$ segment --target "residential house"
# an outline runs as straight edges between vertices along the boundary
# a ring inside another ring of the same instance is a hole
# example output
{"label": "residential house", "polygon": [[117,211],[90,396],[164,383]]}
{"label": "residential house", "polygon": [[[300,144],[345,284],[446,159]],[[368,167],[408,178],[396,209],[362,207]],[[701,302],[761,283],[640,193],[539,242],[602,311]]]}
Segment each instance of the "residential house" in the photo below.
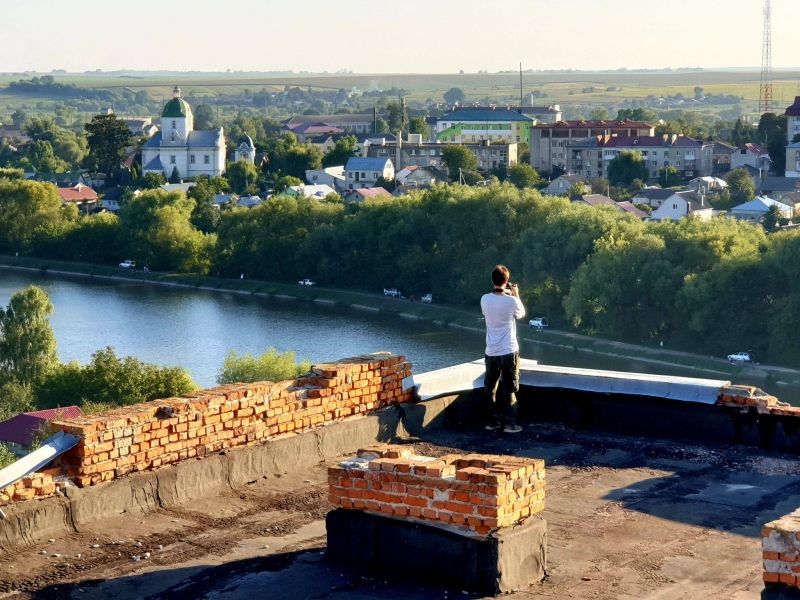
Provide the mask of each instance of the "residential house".
{"label": "residential house", "polygon": [[290,132],[294,132],[296,128],[308,124],[323,124],[340,130],[347,133],[364,134],[374,133],[375,129],[375,123],[377,119],[377,115],[375,112],[366,114],[344,114],[322,115],[299,115],[293,116],[281,122],[282,129],[282,133]]}
{"label": "residential house", "polygon": [[775,200],[782,201],[785,196],[792,193],[800,191],[800,178],[792,177],[775,177],[769,176],[755,180],[756,188],[757,193],[762,196],[767,196]]}
{"label": "residential house", "polygon": [[343,134],[344,130],[335,126],[319,122],[320,123],[303,123],[291,129],[291,132],[297,136],[299,142],[304,143],[321,136],[327,136]]}
{"label": "residential house", "polygon": [[234,152],[234,160],[238,162],[241,160],[255,164],[256,154],[256,149],[252,139],[249,135],[245,134],[240,137],[240,138]]}
{"label": "residential house", "polygon": [[738,151],[736,147],[720,141],[716,141],[713,143],[712,154],[712,173],[715,175],[721,175],[731,170],[732,159],[732,155]]}
{"label": "residential house", "polygon": [[429,187],[437,183],[449,183],[448,175],[435,167],[411,165],[402,169],[396,173],[395,179],[399,187],[403,187],[420,188]]}
{"label": "residential house", "polygon": [[238,207],[249,208],[253,208],[260,205],[263,201],[259,196],[255,195],[249,196],[242,196],[238,198],[237,205]]}
{"label": "residential house", "polygon": [[632,202],[626,201],[617,202],[617,207],[621,209],[622,211],[635,217],[641,220],[647,220],[650,218],[650,214],[642,210],[636,206]]}
{"label": "residential house", "polygon": [[345,167],[346,186],[348,190],[367,188],[374,188],[379,179],[390,180],[394,179],[395,173],[393,162],[390,158],[372,157],[363,158],[361,157],[354,157],[349,159]]}
{"label": "residential house", "polygon": [[586,194],[581,196],[579,200],[575,200],[574,202],[580,204],[585,204],[594,207],[605,205],[610,205],[616,207],[618,206],[615,201],[609,197],[603,194]]}
{"label": "residential house", "polygon": [[770,171],[771,162],[768,151],[763,145],[756,143],[746,143],[739,148],[731,156],[731,169],[741,168],[747,165],[765,174]]}
{"label": "residential house", "polygon": [[68,406],[61,408],[57,408],[21,413],[0,423],[0,442],[7,444],[14,453],[21,456],[28,453],[42,431],[49,430],[49,423],[54,420],[79,418],[83,415],[79,406]]}
{"label": "residential house", "polygon": [[635,192],[631,199],[631,203],[649,206],[652,208],[657,208],[679,190],[656,187],[645,187]]}
{"label": "residential house", "polygon": [[794,212],[791,206],[767,197],[757,197],[750,201],[734,207],[727,214],[739,220],[744,220],[755,223],[760,223],[772,207],[777,207],[782,217],[789,219],[793,216]]}
{"label": "residential house", "polygon": [[493,107],[460,107],[438,118],[436,125],[436,140],[445,143],[471,143],[480,142],[529,143],[531,127],[536,122],[531,117],[512,110]]}
{"label": "residential house", "polygon": [[346,203],[357,202],[363,202],[364,200],[378,198],[391,198],[392,194],[382,187],[375,187],[373,188],[361,188],[349,190],[344,196],[344,200]]}
{"label": "residential house", "polygon": [[91,184],[90,179],[87,173],[82,171],[76,171],[61,173],[42,173],[34,171],[24,175],[25,178],[34,181],[52,183],[59,187],[72,187],[80,184],[90,186]]}
{"label": "residential house", "polygon": [[535,105],[535,98],[531,95],[530,101],[532,106],[524,106],[519,109],[523,112],[522,113],[535,119],[537,123],[549,124],[553,124],[562,120],[562,112],[559,105],[539,106]]}
{"label": "residential house", "polygon": [[27,144],[31,139],[23,129],[12,125],[0,125],[0,144],[6,143],[15,146],[19,146]]}
{"label": "residential house", "polygon": [[113,213],[118,212],[124,200],[126,188],[117,186],[105,192],[98,203],[101,208]]}
{"label": "residential house", "polygon": [[683,218],[697,218],[703,220],[707,220],[713,217],[713,209],[703,195],[693,191],[677,191],[652,212],[651,219],[655,221],[664,220],[679,220]]}
{"label": "residential house", "polygon": [[72,187],[58,187],[57,189],[60,197],[65,205],[69,204],[73,204],[77,206],[81,212],[87,213],[98,205],[99,198],[97,192],[90,187],[79,183]]}
{"label": "residential house", "polygon": [[[538,124],[532,127],[530,133],[531,165],[541,172],[551,172],[556,167],[565,172],[586,175],[591,178],[602,176],[597,160],[593,162],[595,168],[575,168],[573,161],[572,146],[578,142],[594,139],[598,136],[655,136],[655,127],[647,123],[627,120],[617,121],[593,120],[573,120]],[[580,154],[573,159],[580,160]]]}
{"label": "residential house", "polygon": [[166,183],[161,185],[160,188],[168,193],[180,191],[186,194],[190,189],[197,184],[194,182],[182,182],[178,183]]}
{"label": "residential house", "polygon": [[147,117],[143,118],[136,118],[122,119],[128,127],[132,135],[136,137],[141,137],[150,138],[158,131],[158,127],[153,123],[152,118]]}
{"label": "residential house", "polygon": [[310,143],[319,148],[324,155],[335,148],[336,142],[346,136],[352,136],[356,138],[357,156],[367,157],[367,148],[371,145],[384,145],[388,143],[394,143],[397,139],[396,135],[390,134],[376,134],[370,133],[364,134],[341,133],[333,134],[321,135],[308,140],[307,143]]}
{"label": "residential house", "polygon": [[787,118],[787,130],[786,165],[785,176],[795,178],[800,177],[800,141],[794,141],[800,135],[800,96],[797,96],[791,106],[786,109],[785,114]]}
{"label": "residential house", "polygon": [[325,184],[313,184],[309,185],[289,186],[284,193],[288,195],[296,196],[297,197],[302,196],[306,198],[317,199],[323,199],[328,196],[337,193],[333,187]]}
{"label": "residential house", "polygon": [[344,166],[335,166],[318,169],[306,170],[305,176],[306,182],[313,185],[320,184],[329,186],[337,190],[345,189],[345,183]]}
{"label": "residential house", "polygon": [[704,176],[702,177],[698,177],[688,182],[687,187],[692,190],[704,193],[706,195],[723,192],[728,186],[727,182],[721,178],[709,176]]}
{"label": "residential house", "polygon": [[568,190],[577,185],[582,184],[588,189],[592,189],[589,180],[582,176],[569,174],[564,174],[554,179],[544,188],[540,190],[543,195],[564,196],[567,194]]}
{"label": "residential house", "polygon": [[220,208],[232,205],[237,205],[239,198],[239,196],[235,194],[215,194],[213,202],[216,207]]}

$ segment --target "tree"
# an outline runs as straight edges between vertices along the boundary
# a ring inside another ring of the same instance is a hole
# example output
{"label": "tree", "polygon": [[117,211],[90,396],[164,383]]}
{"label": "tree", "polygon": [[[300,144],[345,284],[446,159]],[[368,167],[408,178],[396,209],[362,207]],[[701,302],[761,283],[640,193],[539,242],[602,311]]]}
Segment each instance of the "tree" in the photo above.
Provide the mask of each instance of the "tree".
{"label": "tree", "polygon": [[303,181],[299,178],[288,175],[286,176],[281,176],[274,179],[274,184],[275,192],[278,193],[284,192],[286,190],[290,187],[295,186],[299,186],[303,185]]}
{"label": "tree", "polygon": [[260,174],[256,166],[248,161],[242,160],[227,164],[226,177],[230,184],[231,190],[238,194],[253,193],[257,190],[256,184],[259,180]]}
{"label": "tree", "polygon": [[358,141],[355,136],[349,135],[343,137],[336,142],[334,147],[322,157],[322,166],[325,167],[345,165],[350,158],[356,156],[358,149]]}
{"label": "tree", "polygon": [[772,233],[778,229],[780,221],[783,217],[778,206],[773,204],[768,210],[763,219],[762,224],[765,230]]}
{"label": "tree", "polygon": [[617,120],[624,120],[626,119],[635,121],[654,122],[658,120],[658,115],[653,110],[640,107],[639,108],[625,109],[619,109],[617,116]]}
{"label": "tree", "polygon": [[477,159],[469,149],[461,145],[453,144],[447,144],[442,153],[442,161],[448,168],[451,179],[458,180],[460,173],[477,171],[478,165]]}
{"label": "tree", "polygon": [[169,178],[169,183],[174,184],[181,183],[182,181],[181,177],[176,164],[173,168],[173,169]]}
{"label": "tree", "polygon": [[741,168],[732,170],[726,174],[725,179],[728,184],[728,189],[732,201],[738,204],[749,201],[755,197],[755,185],[752,178],[746,169]]}
{"label": "tree", "polygon": [[520,189],[526,188],[538,188],[545,182],[536,170],[531,165],[523,163],[519,163],[509,168],[507,178],[510,182]]}
{"label": "tree", "polygon": [[[580,200],[582,196],[586,195],[591,192],[583,182],[575,182],[567,191],[567,196],[571,201],[575,201]],[[603,190],[602,192],[596,192],[599,193],[607,193],[607,190]]]}
{"label": "tree", "polygon": [[194,113],[195,128],[199,130],[207,130],[212,128],[214,121],[214,111],[211,106],[204,104],[199,104],[194,108],[193,115]]}
{"label": "tree", "polygon": [[28,119],[28,115],[21,109],[18,109],[13,112],[11,116],[12,122],[16,128],[21,128],[24,126]]}
{"label": "tree", "polygon": [[427,140],[429,136],[429,128],[425,117],[418,116],[412,118],[409,123],[409,133],[414,134],[420,134],[423,136],[423,140]]}
{"label": "tree", "polygon": [[454,87],[447,90],[443,95],[444,101],[448,104],[452,105],[459,104],[463,104],[466,98],[465,93],[460,88]]}
{"label": "tree", "polygon": [[55,368],[36,390],[37,404],[41,407],[51,407],[68,404],[84,405],[88,403],[112,406],[131,405],[162,398],[178,396],[192,391],[196,386],[185,369],[174,367],[163,367],[143,362],[133,357],[119,358],[110,346],[94,353],[89,364],[84,366],[74,361]]}
{"label": "tree", "polygon": [[30,286],[24,290],[13,295],[7,307],[0,311],[0,380],[5,382],[12,381],[23,384],[31,384],[37,382],[57,364],[56,341],[48,319],[53,307],[47,294],[38,286]]}
{"label": "tree", "polygon": [[758,128],[758,135],[759,139],[766,147],[769,154],[773,172],[782,174],[785,170],[787,129],[787,117],[784,115],[776,115],[773,113],[765,113],[760,117]]}
{"label": "tree", "polygon": [[592,110],[589,117],[593,120],[608,120],[610,116],[608,110],[604,107],[599,107]]}
{"label": "tree", "polygon": [[226,355],[223,365],[217,376],[217,382],[222,385],[230,383],[244,383],[260,381],[283,381],[293,379],[310,371],[311,365],[309,361],[297,363],[293,352],[280,353],[274,348],[270,347],[261,356],[255,356],[249,353],[239,355],[233,351]]}
{"label": "tree", "polygon": [[69,166],[64,161],[57,158],[54,153],[52,144],[48,141],[40,140],[35,140],[26,145],[24,152],[24,156],[21,162],[22,166],[34,169],[38,172],[47,173],[51,173],[64,172]]}
{"label": "tree", "polygon": [[754,128],[744,123],[740,117],[735,123],[731,133],[731,140],[732,144],[738,147],[746,143],[754,142],[756,138],[756,132]]}
{"label": "tree", "polygon": [[609,164],[608,169],[608,179],[612,185],[619,185],[626,186],[631,185],[635,179],[641,179],[646,180],[648,176],[648,171],[644,160],[641,154],[637,152],[627,151],[623,151],[616,156]]}
{"label": "tree", "polygon": [[670,166],[660,168],[658,176],[658,183],[664,188],[673,187],[679,185],[682,181],[682,180],[676,167]]}
{"label": "tree", "polygon": [[162,173],[158,172],[150,172],[145,174],[142,178],[142,186],[146,189],[158,189],[167,182],[165,178]]}
{"label": "tree", "polygon": [[131,133],[124,121],[118,118],[113,114],[107,115],[95,115],[90,122],[85,125],[89,150],[89,158],[95,168],[109,176],[119,170],[121,163],[125,156],[126,147],[131,143]]}
{"label": "tree", "polygon": [[702,99],[704,91],[704,88],[699,86],[695,86],[693,90],[695,99],[698,100]]}
{"label": "tree", "polygon": [[62,209],[62,201],[55,187],[51,184],[41,183],[25,180],[0,179],[0,250],[15,252],[28,252],[44,231],[60,231],[60,227],[68,217]]}

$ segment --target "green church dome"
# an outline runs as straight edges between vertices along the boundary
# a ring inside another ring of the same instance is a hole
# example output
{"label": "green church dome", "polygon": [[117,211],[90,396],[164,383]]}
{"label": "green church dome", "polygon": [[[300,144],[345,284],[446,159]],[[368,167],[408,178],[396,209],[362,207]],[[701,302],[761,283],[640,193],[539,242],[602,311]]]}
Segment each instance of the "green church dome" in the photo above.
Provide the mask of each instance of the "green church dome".
{"label": "green church dome", "polygon": [[187,102],[181,98],[181,93],[180,88],[176,86],[174,92],[174,98],[167,102],[162,113],[162,118],[186,118],[192,114],[191,108]]}

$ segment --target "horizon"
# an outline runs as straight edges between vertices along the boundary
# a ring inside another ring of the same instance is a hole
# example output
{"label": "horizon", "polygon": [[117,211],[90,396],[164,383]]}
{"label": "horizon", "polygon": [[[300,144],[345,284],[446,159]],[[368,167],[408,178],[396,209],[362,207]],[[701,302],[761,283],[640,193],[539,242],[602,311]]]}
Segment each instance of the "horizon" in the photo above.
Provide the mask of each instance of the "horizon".
{"label": "horizon", "polygon": [[[410,0],[403,14],[411,17],[408,25],[384,25],[390,14],[378,3],[362,0],[276,2],[252,6],[242,0],[229,0],[223,14],[212,0],[196,0],[191,10],[175,16],[154,0],[140,0],[138,15],[157,15],[156,19],[132,18],[126,4],[86,0],[79,3],[108,27],[94,27],[91,36],[71,35],[68,48],[38,41],[64,39],[64,23],[75,21],[75,3],[64,0],[10,0],[4,11],[7,25],[4,56],[0,58],[0,73],[49,73],[65,70],[69,73],[136,71],[156,72],[340,74],[344,70],[357,74],[436,74],[514,71],[520,61],[534,72],[570,71],[585,72],[704,69],[761,69],[737,66],[761,61],[762,3],[751,0],[730,0],[724,3],[726,17],[720,18],[716,2],[697,3],[690,0],[607,0],[601,4],[590,0],[570,0],[555,8],[545,0],[506,0],[498,17],[487,19],[485,1],[461,0],[457,6],[445,1],[424,4],[419,0]],[[787,63],[794,58],[792,24],[800,19],[800,4],[782,0],[773,0],[773,65],[775,70],[799,69]],[[242,14],[252,29],[238,34]],[[151,25],[151,31],[142,33],[142,22]],[[690,67],[701,56],[705,65]],[[31,29],[37,31],[36,44],[32,43]],[[589,30],[589,35],[564,35]],[[614,35],[623,26],[625,35]],[[627,19],[621,27],[619,14]],[[422,10],[424,18],[413,19]]]}

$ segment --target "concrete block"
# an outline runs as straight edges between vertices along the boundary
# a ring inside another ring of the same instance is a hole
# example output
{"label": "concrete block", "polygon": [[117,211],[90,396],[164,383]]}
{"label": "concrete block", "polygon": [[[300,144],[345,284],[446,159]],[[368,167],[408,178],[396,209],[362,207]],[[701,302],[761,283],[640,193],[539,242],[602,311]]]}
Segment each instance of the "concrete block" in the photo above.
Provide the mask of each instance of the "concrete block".
{"label": "concrete block", "polygon": [[326,516],[327,538],[327,557],[331,560],[361,567],[368,571],[388,577],[410,578],[455,586],[467,591],[488,595],[524,590],[543,579],[546,573],[546,523],[543,519],[533,518],[523,525],[499,530],[487,536],[469,535],[454,529],[373,514],[358,510],[335,509]]}

